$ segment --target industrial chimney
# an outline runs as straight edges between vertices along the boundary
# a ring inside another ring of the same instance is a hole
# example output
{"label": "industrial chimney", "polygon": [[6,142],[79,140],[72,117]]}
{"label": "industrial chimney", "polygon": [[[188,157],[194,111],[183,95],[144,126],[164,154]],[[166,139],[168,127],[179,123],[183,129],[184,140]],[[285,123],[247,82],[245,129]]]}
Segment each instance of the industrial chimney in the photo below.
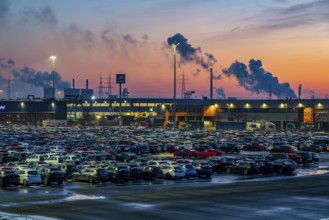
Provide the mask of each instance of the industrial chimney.
{"label": "industrial chimney", "polygon": [[75,89],[75,79],[73,77],[72,82],[72,88]]}
{"label": "industrial chimney", "polygon": [[214,69],[210,68],[210,98],[212,101],[213,97],[213,70]]}
{"label": "industrial chimney", "polygon": [[298,99],[301,99],[301,93],[302,85],[300,83],[298,90]]}
{"label": "industrial chimney", "polygon": [[88,89],[88,79],[86,79],[86,89]]}

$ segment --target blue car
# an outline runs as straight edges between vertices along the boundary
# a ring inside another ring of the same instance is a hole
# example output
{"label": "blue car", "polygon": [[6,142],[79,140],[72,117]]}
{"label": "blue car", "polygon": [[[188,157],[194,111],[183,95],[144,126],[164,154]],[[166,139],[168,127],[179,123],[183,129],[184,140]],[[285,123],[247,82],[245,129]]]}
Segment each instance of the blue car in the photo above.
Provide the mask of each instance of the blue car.
{"label": "blue car", "polygon": [[198,177],[198,175],[197,171],[193,165],[189,164],[179,164],[185,171],[185,177],[187,178],[194,177]]}

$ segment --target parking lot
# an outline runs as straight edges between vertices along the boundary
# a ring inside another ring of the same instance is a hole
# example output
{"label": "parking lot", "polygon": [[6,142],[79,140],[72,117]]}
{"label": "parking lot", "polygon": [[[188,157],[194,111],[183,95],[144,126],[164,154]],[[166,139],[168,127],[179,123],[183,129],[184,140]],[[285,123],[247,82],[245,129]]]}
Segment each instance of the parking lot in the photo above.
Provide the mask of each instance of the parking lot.
{"label": "parking lot", "polygon": [[[218,214],[228,219],[237,219],[245,215],[252,219],[260,219],[263,215],[276,219],[288,214],[285,219],[323,219],[329,216],[323,207],[329,203],[327,186],[329,167],[329,154],[326,150],[326,143],[318,144],[319,140],[326,140],[318,137],[292,134],[276,134],[250,133],[245,134],[222,131],[189,131],[141,130],[133,128],[118,130],[108,130],[103,128],[73,129],[66,128],[38,129],[29,129],[3,128],[1,134],[3,155],[7,152],[11,161],[5,162],[0,166],[3,171],[10,170],[20,174],[19,186],[9,185],[0,190],[0,211],[3,216],[29,216],[38,219],[54,218],[59,219],[125,219],[129,218],[144,219],[172,219],[178,217],[182,219],[198,218],[205,219],[218,219]],[[40,172],[40,182],[32,183],[22,180],[22,172],[26,169],[33,173]],[[284,146],[283,150],[291,149],[295,152],[277,152],[272,149]],[[67,165],[73,165],[77,169],[68,176]],[[48,159],[41,161],[33,161],[39,155],[47,155]],[[23,152],[27,153],[26,159],[13,157]],[[294,203],[302,204],[310,208],[303,210]],[[240,138],[252,138],[251,143]],[[157,174],[150,173],[151,168],[157,170]],[[97,179],[101,172],[105,174],[101,179]],[[55,177],[50,176],[47,172],[54,173]],[[27,164],[28,158],[33,158]],[[17,134],[12,136],[13,130]]]}

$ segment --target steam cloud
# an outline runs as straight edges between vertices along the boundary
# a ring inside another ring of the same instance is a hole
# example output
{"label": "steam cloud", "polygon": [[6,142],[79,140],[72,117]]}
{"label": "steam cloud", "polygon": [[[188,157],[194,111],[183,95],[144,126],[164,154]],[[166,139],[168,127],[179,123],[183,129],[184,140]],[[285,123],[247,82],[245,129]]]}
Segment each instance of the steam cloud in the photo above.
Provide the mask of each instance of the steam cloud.
{"label": "steam cloud", "polygon": [[[43,72],[37,71],[32,68],[26,66],[19,70],[18,71],[15,67],[15,61],[11,59],[8,60],[0,59],[0,74],[4,71],[9,71],[12,75],[14,79],[14,81],[19,81],[36,86],[37,87],[41,87],[48,88],[52,86],[52,81],[53,77],[52,72]],[[68,88],[70,87],[70,83],[66,81],[63,81],[61,76],[58,72],[54,71],[55,88],[62,89]]]}
{"label": "steam cloud", "polygon": [[226,99],[226,96],[223,88],[221,87],[220,87],[216,89],[217,94],[219,97],[220,98]]}
{"label": "steam cloud", "polygon": [[234,76],[238,81],[240,86],[253,93],[257,93],[258,94],[263,93],[267,93],[271,89],[272,94],[279,98],[291,97],[292,98],[298,98],[294,92],[291,88],[289,83],[279,83],[278,78],[273,76],[270,72],[265,71],[262,67],[262,62],[259,60],[250,59],[248,67],[245,64],[237,61],[232,64],[229,68],[221,70],[226,76]]}
{"label": "steam cloud", "polygon": [[[181,61],[183,63],[190,63],[188,62],[194,63],[202,67],[203,69],[208,70],[214,65],[217,61],[213,54],[207,53],[203,53],[200,47],[195,48],[190,44],[188,43],[188,39],[183,36],[182,34],[178,33],[173,36],[168,38],[167,41],[168,45],[171,46],[179,43],[179,46],[177,47],[177,51],[180,55]],[[198,75],[200,71],[199,69],[194,75]]]}

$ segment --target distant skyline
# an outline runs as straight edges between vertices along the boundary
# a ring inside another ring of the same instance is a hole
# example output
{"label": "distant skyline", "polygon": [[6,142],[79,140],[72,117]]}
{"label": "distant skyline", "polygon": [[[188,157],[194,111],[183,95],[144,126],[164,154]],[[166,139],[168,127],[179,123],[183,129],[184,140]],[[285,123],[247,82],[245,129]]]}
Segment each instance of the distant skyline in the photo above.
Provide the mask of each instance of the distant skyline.
{"label": "distant skyline", "polygon": [[[173,97],[173,50],[170,46],[170,39],[178,39],[185,43],[185,47],[178,48],[177,63],[177,97],[181,98],[182,74],[186,77],[186,91],[195,90],[195,98],[209,96],[209,69],[213,68],[215,77],[214,84],[214,98],[232,97],[256,99],[269,97],[268,90],[272,91],[272,98],[298,95],[298,86],[302,84],[302,98],[329,98],[329,0],[323,0],[191,0],[76,0],[0,0],[0,98],[7,98],[7,79],[11,79],[11,98],[21,98],[31,94],[42,97],[43,93],[42,87],[51,85],[52,64],[49,59],[50,55],[56,55],[55,69],[56,88],[67,88],[75,78],[75,88],[85,88],[85,79],[89,79],[89,88],[93,88],[96,98],[101,74],[105,87],[110,72],[114,84],[115,74],[125,73],[127,82],[122,88],[128,88],[131,97],[169,98]],[[118,94],[118,85],[113,84],[112,94]]]}

